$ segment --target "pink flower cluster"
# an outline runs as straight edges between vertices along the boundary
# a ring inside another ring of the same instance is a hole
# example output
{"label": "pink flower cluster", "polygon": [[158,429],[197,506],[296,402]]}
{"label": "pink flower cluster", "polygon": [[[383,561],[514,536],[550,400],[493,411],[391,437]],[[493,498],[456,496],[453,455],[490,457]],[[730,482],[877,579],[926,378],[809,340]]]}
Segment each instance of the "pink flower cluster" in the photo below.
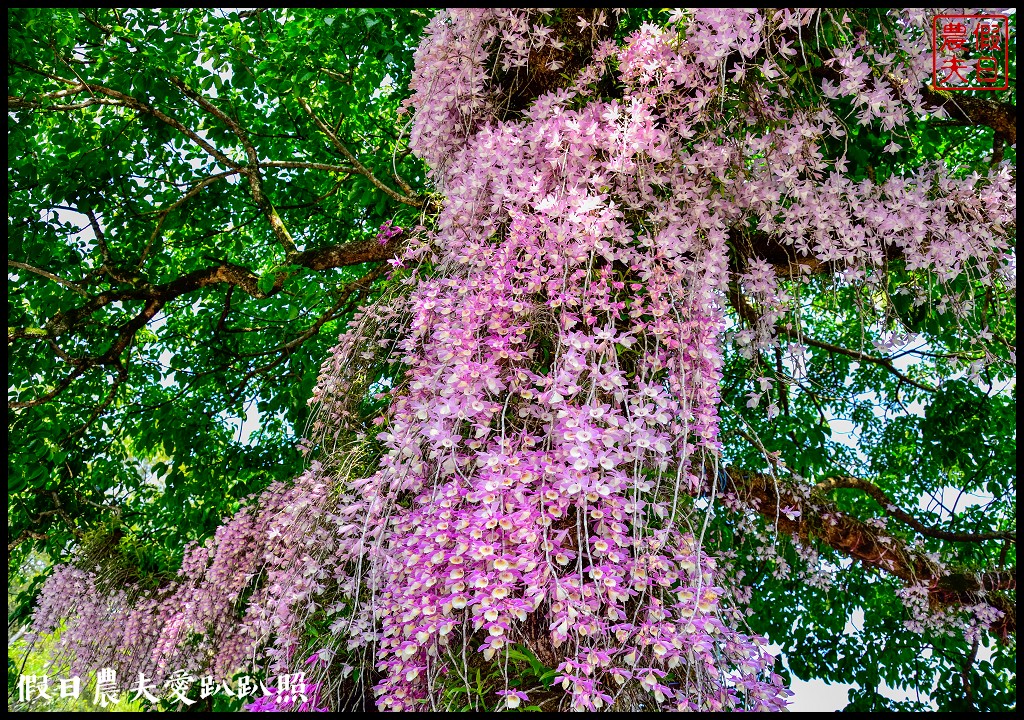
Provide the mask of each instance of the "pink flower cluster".
{"label": "pink flower cluster", "polygon": [[125,592],[116,590],[111,593],[104,592],[98,587],[95,573],[69,564],[63,564],[56,567],[41,589],[37,608],[34,614],[32,631],[35,635],[52,632],[64,625],[54,651],[54,660],[68,667],[71,673],[84,676],[90,671],[109,664],[111,658],[118,656],[121,649],[119,642],[122,630],[122,616],[128,599]]}
{"label": "pink flower cluster", "polygon": [[[435,272],[419,281],[402,309],[408,328],[393,352],[408,370],[392,397],[381,439],[388,449],[376,475],[350,483],[341,511],[354,520],[339,528],[351,559],[338,579],[351,590],[355,612],[335,627],[358,643],[376,643],[384,679],[377,688],[381,709],[407,710],[432,702],[431,688],[468,672],[462,649],[467,645],[490,661],[512,642],[549,644],[561,658],[558,678],[576,709],[605,708],[630,681],[669,707],[781,708],[785,697],[760,641],[730,629],[720,618],[714,562],[686,528],[690,496],[708,488],[717,442],[722,290],[726,280],[726,226],[720,212],[699,200],[711,193],[710,178],[679,164],[672,132],[660,126],[654,98],[575,104],[571,92],[543,94],[518,120],[486,117],[488,43],[520,33],[538,34],[525,15],[457,10],[434,20],[419,51],[414,87],[413,149],[427,159],[447,201],[429,241]],[[361,318],[327,363],[322,398],[349,392],[344,371],[367,346],[366,318]],[[544,629],[530,636],[527,623]]]}
{"label": "pink flower cluster", "polygon": [[380,228],[376,236],[377,241],[382,245],[386,245],[396,237],[402,234],[403,230],[401,227],[392,225],[390,221],[386,221]]}
{"label": "pink flower cluster", "polygon": [[[197,675],[209,672],[225,680],[251,661],[257,649],[267,645],[272,672],[282,672],[290,666],[315,596],[323,591],[327,572],[321,562],[331,541],[321,521],[328,491],[318,462],[312,468],[291,485],[274,484],[250,505],[225,522],[205,544],[188,547],[176,582],[153,596],[132,588],[110,592],[101,576],[73,565],[59,565],[43,587],[32,627],[39,634],[55,631],[63,619],[66,624],[57,643],[57,659],[83,671],[105,666],[117,669],[120,677],[135,677],[140,671],[160,684],[173,672],[181,670]],[[239,621],[237,612],[244,593],[249,595],[243,619]]]}

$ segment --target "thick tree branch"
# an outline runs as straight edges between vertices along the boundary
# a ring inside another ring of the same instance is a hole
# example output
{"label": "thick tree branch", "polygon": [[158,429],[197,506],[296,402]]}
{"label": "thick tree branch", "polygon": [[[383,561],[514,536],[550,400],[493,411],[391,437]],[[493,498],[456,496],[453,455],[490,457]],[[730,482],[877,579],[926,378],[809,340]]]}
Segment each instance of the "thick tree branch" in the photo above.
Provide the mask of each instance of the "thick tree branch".
{"label": "thick tree branch", "polygon": [[[65,361],[74,366],[72,372],[47,393],[32,400],[9,402],[9,408],[32,407],[52,400],[92,367],[113,365],[120,368],[120,357],[139,331],[170,301],[203,288],[223,283],[238,288],[253,298],[265,299],[279,292],[292,272],[282,270],[275,275],[273,283],[267,290],[260,287],[260,276],[245,268],[228,262],[221,262],[213,266],[191,272],[167,283],[152,285],[136,278],[122,278],[118,272],[112,274],[122,281],[133,280],[129,288],[103,292],[90,297],[82,306],[55,314],[43,329],[25,329],[9,328],[8,343],[21,339],[41,339],[52,343],[55,338],[80,329],[92,323],[91,314],[115,302],[144,301],[144,308],[130,320],[117,328],[117,334],[109,349],[100,355],[77,358],[65,355]],[[294,254],[288,264],[319,271],[390,259],[402,244],[403,238],[399,235],[386,244],[373,240],[326,247]],[[379,278],[386,265],[369,273],[353,285],[353,291]]]}
{"label": "thick tree branch", "polygon": [[25,529],[13,540],[9,541],[8,548],[8,552],[11,552],[21,544],[26,541],[32,539],[44,541],[48,540],[49,536],[47,534]]}
{"label": "thick tree branch", "polygon": [[616,25],[614,8],[558,8],[560,19],[551,26],[551,36],[559,39],[559,46],[548,45],[530,50],[527,66],[496,73],[494,85],[497,106],[503,108],[502,116],[507,116],[525,109],[531,102],[542,94],[557,88],[571,86],[571,80],[590,61],[594,49],[600,40],[612,38]]}
{"label": "thick tree branch", "polygon": [[763,232],[752,232],[733,230],[729,233],[728,243],[734,252],[730,268],[735,272],[741,272],[744,258],[753,257],[763,260],[770,264],[778,275],[790,276],[802,272],[816,274],[835,272],[835,262],[824,262],[811,254],[799,251],[792,245],[781,242],[775,237]]}
{"label": "thick tree branch", "polygon": [[341,174],[350,175],[355,171],[352,167],[323,163],[300,161],[264,161],[259,164],[260,168],[268,167],[288,169],[308,169],[319,170]]}
{"label": "thick tree branch", "polygon": [[[794,489],[770,476],[734,468],[726,468],[726,473],[732,489],[744,505],[751,508],[776,525],[779,530],[804,542],[819,541],[868,567],[878,569],[895,576],[908,585],[924,585],[928,587],[931,601],[938,606],[958,605],[963,607],[986,601],[1005,614],[992,628],[1002,635],[1015,632],[1015,608],[1004,596],[988,594],[1016,588],[1015,566],[1008,571],[970,573],[938,568],[923,552],[910,549],[901,539],[866,524],[837,509],[834,504],[818,495],[806,500]],[[787,513],[783,509],[798,509],[801,514]]]}
{"label": "thick tree branch", "polygon": [[[121,355],[134,338],[138,331],[148,323],[164,305],[164,301],[158,298],[148,298],[142,311],[118,328],[116,337],[107,351],[98,356],[86,357],[66,357],[68,362],[74,366],[74,370],[55,386],[50,392],[28,401],[15,401],[7,403],[10,409],[27,408],[43,404],[50,401],[66,389],[90,368],[104,366],[115,366],[118,370],[118,379],[115,386],[125,379],[125,370],[121,362]],[[106,401],[99,406],[101,411],[113,398],[113,391]],[[96,417],[92,417],[76,433],[86,428]],[[52,343],[53,335],[47,338]]]}
{"label": "thick tree branch", "polygon": [[[201,288],[223,283],[238,287],[255,299],[265,299],[277,293],[290,273],[279,272],[271,288],[265,291],[259,287],[260,276],[245,268],[228,262],[222,262],[217,265],[194,271],[165,284],[157,285],[140,284],[136,287],[120,291],[109,291],[93,296],[82,306],[66,312],[59,312],[46,324],[47,337],[54,338],[82,326],[93,312],[114,302],[130,300],[158,301],[163,304]],[[386,244],[373,240],[325,247],[297,253],[288,263],[317,271],[379,261],[392,258],[403,240],[399,237]]]}
{"label": "thick tree branch", "polygon": [[349,266],[369,262],[377,262],[391,259],[404,242],[404,236],[398,235],[386,244],[374,239],[340,245],[336,245],[300,252],[289,260],[293,264],[298,265],[314,270],[321,270]]}
{"label": "thick tree branch", "polygon": [[9,96],[8,101],[8,110],[23,109],[29,109],[38,110],[46,112],[62,112],[78,110],[93,106],[102,105],[122,105],[121,101],[109,98],[95,97],[86,99],[80,102],[69,104],[47,104],[31,101],[13,96]]}
{"label": "thick tree branch", "polygon": [[1008,145],[1016,144],[1016,109],[1015,105],[986,98],[962,95],[956,96],[952,93],[935,90],[933,87],[926,86],[921,91],[922,97],[935,108],[942,108],[953,121],[967,125],[986,126],[994,129],[996,137],[1004,140]]}

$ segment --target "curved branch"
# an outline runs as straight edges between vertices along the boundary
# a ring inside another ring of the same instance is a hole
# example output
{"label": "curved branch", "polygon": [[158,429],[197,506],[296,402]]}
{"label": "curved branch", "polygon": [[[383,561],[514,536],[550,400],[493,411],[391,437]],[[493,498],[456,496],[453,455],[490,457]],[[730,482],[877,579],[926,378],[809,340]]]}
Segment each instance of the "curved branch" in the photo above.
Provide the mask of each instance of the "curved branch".
{"label": "curved branch", "polygon": [[[295,338],[290,341],[270,350],[250,353],[234,354],[235,358],[250,358],[285,353],[295,348],[316,334],[324,324],[338,317],[343,309],[351,305],[351,300],[361,298],[361,293],[370,287],[372,283],[381,277],[391,267],[381,264],[359,279],[345,285],[337,294],[336,302],[308,328]],[[352,293],[358,293],[354,299]]]}
{"label": "curved branch", "polygon": [[91,106],[102,105],[122,105],[120,101],[108,98],[89,98],[80,102],[69,104],[44,104],[12,96],[8,100],[8,109],[29,109],[38,110],[46,112],[62,112],[83,109]]}
{"label": "curved branch", "polygon": [[[279,293],[286,280],[296,271],[283,269],[275,275],[272,286],[265,290],[260,287],[260,276],[241,266],[222,261],[216,265],[191,272],[160,286],[138,281],[126,290],[104,292],[91,297],[82,305],[71,310],[59,312],[50,319],[45,328],[9,329],[9,341],[30,338],[52,343],[54,339],[89,324],[92,313],[114,302],[140,300],[145,303],[141,311],[117,329],[117,337],[108,350],[101,355],[77,358],[65,356],[65,362],[74,365],[74,370],[50,391],[34,400],[9,402],[8,408],[22,408],[36,406],[52,400],[92,367],[111,365],[120,366],[120,357],[139,331],[169,302],[181,296],[212,285],[223,284],[238,288],[253,298],[265,299]],[[380,261],[393,257],[404,240],[399,236],[384,244],[374,240],[331,246],[298,253],[290,258],[289,264],[313,270],[323,270]],[[381,266],[353,283],[345,295],[378,279],[385,270]]]}
{"label": "curved branch", "polygon": [[790,328],[783,327],[778,329],[789,338],[796,341],[831,352],[848,356],[862,362],[879,365],[904,382],[923,391],[933,393],[936,388],[915,380],[896,369],[891,359],[878,357],[809,338]]}
{"label": "curved branch", "polygon": [[[151,285],[144,283],[123,291],[110,291],[93,296],[82,306],[66,312],[58,312],[47,324],[44,332],[30,334],[34,337],[54,338],[80,327],[93,312],[114,302],[129,300],[159,301],[161,305],[183,295],[207,286],[222,283],[238,287],[255,299],[265,299],[277,293],[291,273],[282,271],[277,274],[271,288],[265,292],[259,286],[260,276],[241,266],[225,261],[216,265],[191,272],[165,284]],[[403,242],[399,236],[386,244],[373,240],[324,247],[298,253],[289,259],[289,264],[315,270],[337,268],[390,259]],[[9,332],[9,339],[16,339]]]}
{"label": "curved branch", "polygon": [[82,425],[69,433],[68,437],[73,438],[83,433],[88,429],[90,425],[98,419],[106,408],[113,402],[122,383],[126,382],[129,376],[122,363],[117,363],[118,372],[117,376],[112,383],[110,390],[107,396],[100,404],[96,406]]}
{"label": "curved branch", "polygon": [[[127,107],[151,116],[184,134],[209,155],[228,167],[237,169],[241,166],[223,154],[195,132],[177,120],[129,95],[98,84],[69,79],[54,74],[41,71],[13,60],[8,60],[11,64],[69,86],[68,90],[62,91],[64,97],[88,92],[92,96],[103,95],[115,101],[110,103],[101,103]],[[8,96],[8,109],[44,109],[38,103],[14,96]]]}
{"label": "curved branch", "polygon": [[[268,222],[275,237],[290,258],[298,252],[295,242],[279,214],[263,190],[260,168],[275,167],[290,169],[312,169],[345,174],[356,172],[365,176],[376,186],[395,200],[418,207],[423,203],[417,198],[411,199],[396,193],[379,182],[372,173],[349,153],[328,128],[324,127],[332,141],[353,163],[354,167],[322,163],[294,161],[260,161],[247,132],[237,122],[206,98],[190,88],[179,77],[171,77],[169,81],[198,106],[218,119],[238,138],[248,158],[248,165],[243,166],[233,161],[179,121],[132,97],[100,85],[82,82],[39,71],[12,60],[16,65],[71,87],[42,97],[49,99],[63,98],[87,92],[106,97],[94,97],[77,104],[50,105],[14,96],[8,97],[8,108],[59,111],[70,111],[98,104],[125,106],[149,114],[183,133],[204,150],[230,169],[205,178],[171,206],[160,211],[161,218],[215,180],[240,173],[246,176],[253,199]],[[159,233],[163,223],[159,223],[147,248]]]}
{"label": "curved branch", "polygon": [[41,276],[51,280],[68,288],[74,292],[84,297],[88,297],[88,293],[84,289],[73,283],[46,271],[27,264],[8,259],[8,266],[24,270]]}
{"label": "curved branch", "polygon": [[268,167],[290,169],[311,169],[349,175],[353,173],[354,169],[350,167],[324,163],[300,161],[264,161],[259,164],[260,168]]}
{"label": "curved branch", "polygon": [[[783,335],[791,340],[830,352],[847,356],[859,361],[877,365],[882,367],[902,381],[912,386],[929,393],[935,392],[935,388],[931,386],[913,379],[903,373],[896,368],[891,358],[878,357],[840,346],[810,338],[792,327],[775,325],[774,329],[776,333]],[[757,323],[760,317],[755,309],[751,306],[743,295],[738,283],[734,282],[730,284],[728,295],[731,303],[741,318],[752,325]]]}
{"label": "curved branch", "polygon": [[[105,235],[94,212],[90,207],[84,210],[88,218],[92,229],[104,263],[103,268],[109,273],[113,265],[112,261],[106,241]],[[65,208],[74,212],[78,210],[75,208]]]}
{"label": "curved branch", "polygon": [[9,540],[8,549],[9,554],[17,547],[24,542],[31,539],[45,541],[50,538],[47,534],[25,529],[14,540],[10,541]]}
{"label": "curved branch", "polygon": [[67,376],[55,386],[53,390],[41,396],[29,401],[16,401],[8,403],[8,408],[13,409],[28,408],[43,404],[50,401],[70,386],[73,381],[85,373],[86,367],[84,364],[78,366]]}
{"label": "curved branch", "polygon": [[385,244],[375,239],[340,245],[334,245],[300,252],[288,260],[290,263],[314,270],[344,267],[369,262],[377,262],[392,259],[404,242],[404,237],[400,234]]}
{"label": "curved branch", "polygon": [[425,202],[423,198],[403,195],[395,191],[383,183],[351,153],[332,130],[316,115],[306,100],[301,97],[297,99],[300,106],[322,132],[327,136],[333,147],[351,163],[355,171],[368,179],[372,185],[386,194],[395,201],[418,208],[422,208]]}
{"label": "curved branch", "polygon": [[957,98],[951,93],[937,90],[932,87],[926,86],[920,91],[925,101],[934,107],[944,109],[950,119],[961,124],[986,126],[994,129],[996,138],[1000,138],[1010,145],[1016,144],[1016,105],[986,98],[961,95]]}
{"label": "curved branch", "polygon": [[248,167],[244,168],[243,173],[249,181],[250,191],[254,201],[263,213],[278,241],[285,250],[286,256],[290,257],[297,252],[295,242],[280,216],[264,192],[259,171],[260,165],[258,155],[245,130],[233,119],[201,95],[187,86],[180,78],[172,76],[169,81],[186,96],[202,108],[216,117],[238,138],[244,149],[248,158]]}
{"label": "curved branch", "polygon": [[206,177],[194,183],[192,187],[177,200],[169,206],[153,212],[158,216],[157,223],[146,244],[135,267],[136,272],[140,272],[151,249],[161,234],[164,224],[171,212],[179,208],[191,199],[201,193],[204,188],[219,180],[241,173],[241,169],[231,169]]}
{"label": "curved branch", "polygon": [[1015,541],[1015,531],[1001,531],[985,533],[970,533],[952,532],[929,527],[895,505],[881,489],[867,480],[853,477],[832,477],[816,485],[813,492],[823,495],[834,489],[858,489],[866,493],[881,505],[885,513],[909,526],[919,533],[928,537],[955,542],[979,542],[998,539]]}
{"label": "curved branch", "polygon": [[[896,577],[909,586],[923,584],[928,587],[930,600],[938,606],[956,605],[967,606],[984,602],[1003,612],[1003,616],[993,624],[992,629],[1001,635],[1015,632],[1015,607],[1005,596],[985,594],[996,591],[1013,590],[1016,586],[1016,570],[975,573],[940,568],[921,551],[909,549],[903,540],[871,526],[839,510],[835,505],[821,497],[805,500],[800,492],[768,475],[731,467],[724,470],[735,494],[733,501],[737,499],[776,525],[779,530],[807,542],[817,540],[865,566],[881,570]],[[800,508],[800,515],[786,514],[784,508]]]}
{"label": "curved branch", "polygon": [[206,187],[219,180],[241,173],[242,169],[231,169],[204,178],[194,183],[192,187],[177,200],[173,203],[165,208],[156,212],[164,215],[180,207],[190,199],[196,196]]}
{"label": "curved branch", "polygon": [[389,269],[387,265],[380,265],[362,278],[348,284],[339,292],[335,303],[308,328],[296,338],[272,350],[256,353],[247,353],[235,357],[255,357],[276,354],[276,358],[261,366],[252,368],[242,379],[235,391],[231,394],[232,400],[237,399],[253,377],[265,373],[284,362],[292,350],[318,333],[324,325],[352,308],[363,296],[372,283]]}

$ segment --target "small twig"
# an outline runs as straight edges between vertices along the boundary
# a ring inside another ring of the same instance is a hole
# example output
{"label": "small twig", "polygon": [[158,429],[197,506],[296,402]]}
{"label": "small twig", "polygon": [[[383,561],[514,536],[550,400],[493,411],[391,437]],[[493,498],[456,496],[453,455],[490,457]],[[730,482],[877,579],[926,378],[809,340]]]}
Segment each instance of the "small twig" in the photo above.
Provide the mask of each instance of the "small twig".
{"label": "small twig", "polygon": [[51,280],[63,286],[84,297],[88,297],[88,293],[84,289],[77,285],[54,274],[27,264],[11,260],[8,260],[8,266],[24,270],[41,276]]}
{"label": "small twig", "polygon": [[[935,388],[911,378],[898,370],[890,358],[876,357],[865,353],[813,339],[789,327],[776,325],[775,331],[794,341],[853,358],[859,361],[879,365],[904,382],[921,390],[931,393],[935,392]],[[758,314],[742,294],[737,283],[731,283],[728,295],[734,307],[742,318],[752,325],[759,320]]]}
{"label": "small twig", "polygon": [[353,166],[356,172],[367,178],[373,186],[380,190],[398,202],[418,208],[423,207],[425,201],[421,197],[401,195],[383,183],[351,153],[345,145],[339,140],[337,136],[314,112],[306,100],[302,98],[298,98],[299,105],[328,138],[334,148],[346,158]]}

